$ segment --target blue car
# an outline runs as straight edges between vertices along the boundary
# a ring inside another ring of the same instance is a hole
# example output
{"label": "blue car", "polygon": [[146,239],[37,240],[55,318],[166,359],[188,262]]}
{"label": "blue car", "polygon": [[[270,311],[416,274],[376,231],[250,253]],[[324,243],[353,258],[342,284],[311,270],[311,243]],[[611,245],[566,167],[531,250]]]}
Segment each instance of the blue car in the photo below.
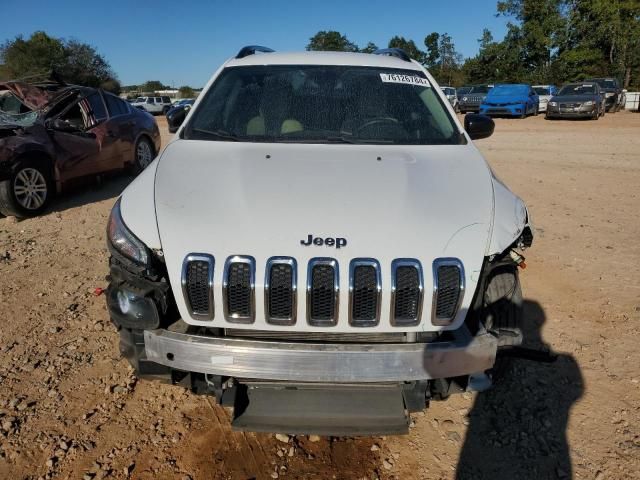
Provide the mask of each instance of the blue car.
{"label": "blue car", "polygon": [[523,118],[530,114],[537,115],[539,107],[539,97],[530,85],[526,84],[499,84],[490,90],[480,107],[480,114],[489,115],[494,115],[515,116]]}

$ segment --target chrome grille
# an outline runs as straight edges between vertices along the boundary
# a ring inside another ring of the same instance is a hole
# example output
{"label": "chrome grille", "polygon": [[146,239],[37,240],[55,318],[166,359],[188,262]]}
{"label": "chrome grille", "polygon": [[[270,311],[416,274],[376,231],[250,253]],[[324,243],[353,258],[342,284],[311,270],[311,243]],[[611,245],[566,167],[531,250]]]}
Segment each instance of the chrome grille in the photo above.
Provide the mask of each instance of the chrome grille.
{"label": "chrome grille", "polygon": [[297,264],[294,258],[288,257],[273,257],[268,260],[265,275],[265,306],[266,322],[279,325],[292,325],[296,323],[297,271]]}
{"label": "chrome grille", "polygon": [[422,268],[420,262],[414,259],[397,259],[392,262],[392,278],[391,323],[396,326],[413,326],[419,324],[422,309],[423,295],[423,281]]}
{"label": "chrome grille", "polygon": [[223,293],[225,318],[230,322],[243,323],[253,323],[255,315],[255,301],[254,297],[255,277],[255,261],[253,257],[245,256],[232,256],[227,259],[224,270],[223,279]]}
{"label": "chrome grille", "polygon": [[190,313],[195,319],[202,320],[211,320],[214,316],[213,285],[213,277],[215,260],[212,256],[204,254],[193,254],[186,257],[183,263],[182,274],[181,280],[183,293]]}
{"label": "chrome grille", "polygon": [[351,325],[361,327],[368,327],[377,325],[379,323],[380,313],[381,279],[379,262],[373,259],[353,259],[350,264],[350,271],[349,278],[350,304],[349,321]]}
{"label": "chrome grille", "polygon": [[338,315],[339,274],[337,260],[328,258],[315,258],[309,261],[307,276],[307,313],[308,321],[311,325],[318,326],[332,326],[336,324]]}
{"label": "chrome grille", "polygon": [[434,287],[432,323],[435,325],[448,325],[454,320],[464,294],[464,270],[460,260],[453,258],[441,258],[434,261],[433,265]]}

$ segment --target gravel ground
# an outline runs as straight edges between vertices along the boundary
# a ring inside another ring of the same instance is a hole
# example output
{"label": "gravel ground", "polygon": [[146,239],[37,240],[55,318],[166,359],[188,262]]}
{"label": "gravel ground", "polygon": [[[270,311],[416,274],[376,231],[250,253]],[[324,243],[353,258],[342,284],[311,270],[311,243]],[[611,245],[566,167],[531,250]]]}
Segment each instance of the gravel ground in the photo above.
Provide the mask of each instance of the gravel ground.
{"label": "gravel ground", "polygon": [[[108,213],[117,195],[132,179],[118,176],[62,196],[43,217],[28,220],[0,219],[0,436],[0,478],[23,479],[51,478],[222,479],[280,478],[393,479],[613,479],[640,478],[640,274],[640,229],[638,222],[640,171],[640,115],[623,112],[595,121],[545,121],[541,116],[520,120],[497,119],[495,136],[477,143],[498,175],[528,203],[537,231],[522,277],[529,345],[550,347],[559,357],[553,365],[515,360],[506,379],[486,394],[456,396],[414,417],[410,436],[360,439],[342,438],[289,437],[231,432],[228,411],[179,388],[138,380],[118,354],[117,335],[108,318],[103,299],[94,289],[106,286],[107,260],[104,233]],[[164,119],[158,118],[166,145],[169,137]]]}

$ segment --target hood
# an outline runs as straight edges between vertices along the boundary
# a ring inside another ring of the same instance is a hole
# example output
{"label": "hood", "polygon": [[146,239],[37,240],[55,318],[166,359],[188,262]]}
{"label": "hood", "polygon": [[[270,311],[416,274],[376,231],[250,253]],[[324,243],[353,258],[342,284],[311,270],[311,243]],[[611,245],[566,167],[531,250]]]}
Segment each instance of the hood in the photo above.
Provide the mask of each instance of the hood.
{"label": "hood", "polygon": [[[391,260],[398,258],[418,258],[423,266],[426,293],[432,288],[431,265],[436,257],[456,257],[463,261],[469,292],[473,291],[488,245],[493,212],[492,174],[474,144],[451,146],[405,146],[270,144],[177,140],[168,145],[158,164],[155,181],[155,204],[160,239],[172,286],[180,285],[181,262],[189,253],[207,253],[216,257],[214,288],[221,288],[222,267],[226,258],[233,255],[250,255],[256,259],[256,293],[263,287],[264,266],[270,256],[289,256],[297,259],[302,293],[308,259],[315,257],[332,257],[338,261],[341,274],[340,325],[346,325],[348,297],[348,268],[350,260],[357,257],[373,257],[382,265],[383,291],[388,291]],[[303,245],[310,236],[346,239],[344,247]],[[184,301],[178,293],[177,302],[184,319],[189,317]],[[430,317],[430,296],[425,294],[424,315]],[[225,324],[221,314],[213,322]],[[461,315],[451,328],[458,326],[463,319]],[[465,296],[466,305],[471,301],[471,293]],[[406,330],[419,330],[426,327],[421,325]],[[381,322],[380,329],[390,327]]]}
{"label": "hood", "polygon": [[55,91],[49,91],[40,87],[20,82],[5,82],[0,84],[0,90],[8,90],[14,94],[25,106],[32,110],[40,110],[50,103],[59,93]]}

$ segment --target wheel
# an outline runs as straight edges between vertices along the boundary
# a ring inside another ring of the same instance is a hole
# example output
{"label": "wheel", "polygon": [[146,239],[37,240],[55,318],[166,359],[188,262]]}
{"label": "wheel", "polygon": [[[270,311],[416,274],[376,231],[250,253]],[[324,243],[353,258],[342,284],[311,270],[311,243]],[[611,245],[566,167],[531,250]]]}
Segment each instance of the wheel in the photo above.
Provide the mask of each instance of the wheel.
{"label": "wheel", "polygon": [[[500,331],[514,332],[522,328],[523,310],[523,299],[518,274],[517,267],[500,267],[493,271],[487,285],[484,298],[484,305],[487,312],[485,323],[488,330],[497,335]],[[498,380],[506,374],[510,363],[510,357],[499,356],[494,366],[493,373],[494,380]]]}
{"label": "wheel", "polygon": [[26,161],[20,163],[8,180],[0,182],[0,212],[6,216],[14,216],[20,218],[24,218],[36,216],[43,212],[47,206],[53,194],[51,175],[49,165],[45,162]]}
{"label": "wheel", "polygon": [[147,167],[153,160],[155,156],[154,147],[150,140],[145,136],[139,138],[134,151],[135,155],[133,163],[133,168],[135,174],[139,173]]}
{"label": "wheel", "polygon": [[534,116],[538,116],[539,112],[539,105],[534,105]]}

